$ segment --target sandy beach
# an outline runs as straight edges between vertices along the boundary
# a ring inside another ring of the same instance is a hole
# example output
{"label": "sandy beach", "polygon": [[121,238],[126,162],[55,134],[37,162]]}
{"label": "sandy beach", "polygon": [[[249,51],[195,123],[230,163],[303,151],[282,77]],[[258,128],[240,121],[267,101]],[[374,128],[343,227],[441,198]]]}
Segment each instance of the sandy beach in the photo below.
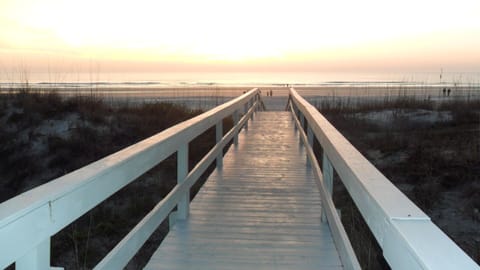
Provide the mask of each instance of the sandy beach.
{"label": "sandy beach", "polygon": [[[263,99],[269,110],[280,110],[285,108],[290,87],[265,85],[253,86],[232,86],[184,87],[153,88],[145,87],[123,87],[119,88],[111,87],[71,88],[54,88],[53,90],[66,97],[78,95],[93,95],[111,103],[131,104],[157,102],[169,102],[177,104],[181,104],[194,109],[210,109],[244,93],[249,90],[257,87],[261,89]],[[480,99],[480,86],[443,87],[435,85],[415,86],[364,86],[358,85],[356,86],[318,86],[312,87],[292,86],[313,105],[326,99],[347,100],[351,102],[360,103],[374,99],[383,99],[409,96],[424,100],[440,100],[457,99]],[[7,93],[13,90],[6,88],[0,89],[0,93]],[[31,91],[53,91],[45,89],[35,89]],[[452,91],[443,93],[443,88]],[[272,95],[268,95],[271,91]]]}

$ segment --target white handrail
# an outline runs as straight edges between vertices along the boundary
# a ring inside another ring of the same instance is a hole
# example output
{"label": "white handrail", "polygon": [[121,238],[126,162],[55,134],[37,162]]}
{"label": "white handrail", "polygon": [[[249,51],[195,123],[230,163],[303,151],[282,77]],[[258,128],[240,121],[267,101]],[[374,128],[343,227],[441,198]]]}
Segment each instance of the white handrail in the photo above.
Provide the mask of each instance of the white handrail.
{"label": "white handrail", "polygon": [[383,175],[328,122],[316,109],[304,99],[292,88],[290,92],[290,100],[296,112],[300,117],[305,119],[322,147],[325,154],[331,162],[383,251],[385,259],[393,269],[480,269],[477,264],[431,221],[429,217],[414,204]]}
{"label": "white handrail", "polygon": [[345,270],[360,270],[361,268],[344,228],[340,218],[338,214],[331,196],[329,193],[326,183],[324,181],[324,177],[316,159],[313,149],[313,140],[309,140],[308,135],[306,135],[304,130],[300,121],[296,116],[296,115],[292,106],[290,109],[294,118],[295,123],[300,135],[300,139],[305,146],[308,160],[316,178],[316,183],[319,189],[322,203],[322,215],[325,215],[329,223],[331,232],[341,260]]}
{"label": "white handrail", "polygon": [[[234,118],[245,108],[245,104],[250,107],[249,114],[254,113],[252,107],[258,106],[259,90],[255,88],[239,97],[191,119],[181,123],[142,141],[66,175],[17,196],[5,202],[0,205],[0,270],[17,260],[35,261],[41,252],[39,246],[43,250],[49,238],[123,187],[159,163],[208,129],[214,126],[225,118],[233,114]],[[248,119],[246,114],[233,129],[237,132]],[[226,141],[222,140],[217,144],[226,145]],[[46,266],[39,266],[35,269],[43,268]],[[47,259],[43,258],[43,264]],[[216,151],[217,155],[222,152]]]}

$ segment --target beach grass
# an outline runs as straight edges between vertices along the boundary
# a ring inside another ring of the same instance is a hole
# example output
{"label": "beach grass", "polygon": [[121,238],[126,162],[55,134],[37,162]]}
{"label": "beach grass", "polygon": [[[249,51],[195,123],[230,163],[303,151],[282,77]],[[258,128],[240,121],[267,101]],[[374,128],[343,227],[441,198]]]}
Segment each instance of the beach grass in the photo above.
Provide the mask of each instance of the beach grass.
{"label": "beach grass", "polygon": [[[479,242],[474,239],[480,239],[480,213],[480,99],[444,98],[437,100],[429,100],[400,96],[396,98],[364,100],[357,103],[342,99],[331,103],[327,101],[317,104],[319,109],[334,126],[393,183],[417,205],[470,256],[478,263],[480,259]],[[335,182],[334,197],[335,205],[341,209],[342,219],[363,269],[389,269],[383,258],[382,252],[340,180],[336,177]]]}
{"label": "beach grass", "polygon": [[[38,91],[27,89],[28,91],[17,91],[4,95],[0,95],[0,120],[4,128],[0,132],[0,174],[2,178],[0,185],[0,203],[8,199],[90,163],[157,133],[171,126],[200,114],[203,110],[193,109],[182,105],[164,102],[126,103],[109,103],[97,95],[83,95],[64,97],[53,91]],[[104,257],[138,221],[176,185],[176,155],[172,156],[133,182],[52,237],[52,265],[60,265],[68,269],[90,269]],[[168,231],[168,225],[162,224],[158,230],[128,265],[126,269],[139,269],[145,264]],[[191,167],[215,145],[215,131],[211,129],[195,139],[190,146],[190,161]],[[191,190],[193,197],[214,167],[213,165]],[[232,119],[226,118],[224,122],[224,130],[228,130],[232,125]]]}

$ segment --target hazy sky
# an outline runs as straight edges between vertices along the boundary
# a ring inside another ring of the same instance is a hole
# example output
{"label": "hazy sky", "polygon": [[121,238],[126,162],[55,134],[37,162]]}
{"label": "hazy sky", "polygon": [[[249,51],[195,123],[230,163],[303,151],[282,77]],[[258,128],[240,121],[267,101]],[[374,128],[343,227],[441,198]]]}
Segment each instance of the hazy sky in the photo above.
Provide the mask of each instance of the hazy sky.
{"label": "hazy sky", "polygon": [[218,0],[128,0],[85,0],[71,1],[49,0],[0,0],[0,68],[6,69],[21,66],[33,69],[82,69],[93,63],[106,71],[170,71],[221,70],[244,71],[376,71],[381,70],[402,71],[437,71],[442,67],[447,70],[480,72],[480,0],[405,0],[399,1],[377,0],[341,0],[337,1],[307,0],[276,1],[248,0],[236,1]]}

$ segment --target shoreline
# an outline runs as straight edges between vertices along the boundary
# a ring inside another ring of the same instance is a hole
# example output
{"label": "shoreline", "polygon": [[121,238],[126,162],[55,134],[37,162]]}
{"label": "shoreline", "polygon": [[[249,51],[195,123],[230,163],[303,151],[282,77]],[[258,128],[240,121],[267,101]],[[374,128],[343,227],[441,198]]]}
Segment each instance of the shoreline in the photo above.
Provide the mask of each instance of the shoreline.
{"label": "shoreline", "polygon": [[[0,94],[5,94],[20,91],[27,89],[33,92],[48,92],[52,91],[64,95],[89,95],[93,94],[97,95],[126,96],[148,96],[169,97],[186,96],[184,97],[213,96],[224,96],[231,97],[240,95],[245,91],[255,88],[267,91],[273,90],[274,96],[288,96],[289,87],[283,86],[265,86],[261,85],[239,86],[213,86],[179,87],[108,87],[91,85],[91,87],[35,87],[31,84],[26,87],[0,87]],[[293,86],[302,96],[349,96],[353,97],[362,96],[387,96],[420,95],[438,95],[442,96],[442,89],[451,89],[451,96],[466,95],[480,95],[480,86],[468,86],[426,85],[411,86],[405,85],[372,86],[368,85],[346,86]]]}
{"label": "shoreline", "polygon": [[[65,98],[77,97],[91,97],[102,100],[112,105],[137,105],[146,103],[165,102],[172,103],[194,109],[208,110],[228,101],[255,87],[206,87],[146,88],[139,87],[125,88],[88,88],[74,89],[66,88],[44,89],[29,88],[25,89],[12,89],[0,88],[0,96],[23,91],[42,94],[56,93]],[[295,87],[298,93],[307,99],[311,104],[316,105],[326,101],[360,104],[371,101],[378,102],[406,98],[413,98],[419,100],[430,100],[438,103],[455,100],[480,100],[480,87],[453,87],[449,96],[448,93],[443,94],[442,88],[432,86],[416,87],[377,87],[354,88],[340,87]],[[262,87],[262,98],[270,109],[283,111],[286,105],[289,92],[289,87]],[[267,96],[268,91],[272,91],[273,96]]]}

